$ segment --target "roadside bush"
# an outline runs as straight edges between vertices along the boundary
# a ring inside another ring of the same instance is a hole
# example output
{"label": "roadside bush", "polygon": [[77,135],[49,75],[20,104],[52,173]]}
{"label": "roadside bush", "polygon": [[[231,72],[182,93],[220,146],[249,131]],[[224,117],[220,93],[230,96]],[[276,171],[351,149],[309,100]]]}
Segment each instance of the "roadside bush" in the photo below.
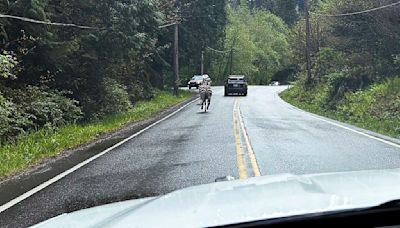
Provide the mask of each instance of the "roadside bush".
{"label": "roadside bush", "polygon": [[324,81],[328,78],[330,74],[334,73],[339,69],[343,69],[344,65],[344,61],[343,54],[340,52],[332,48],[322,48],[318,54],[319,54],[315,64],[315,71],[314,75],[316,75],[316,76]]}
{"label": "roadside bush", "polygon": [[28,115],[29,119],[32,123],[35,130],[42,128],[56,128],[69,123],[74,123],[81,118],[82,114],[80,107],[78,107],[78,102],[67,97],[68,93],[67,92],[53,91],[45,91],[33,86],[29,86],[24,90],[14,90],[11,95],[13,102],[17,105],[20,112]]}
{"label": "roadside bush", "polygon": [[329,99],[331,93],[332,87],[328,84],[318,83],[314,82],[316,83],[311,87],[307,87],[309,88],[305,89],[306,85],[306,77],[305,75],[301,75],[296,83],[294,87],[293,87],[289,90],[285,92],[285,95],[290,97],[291,99],[295,99],[299,101],[299,102],[303,102],[315,107],[316,108],[323,106],[326,107],[329,102],[328,98]]}
{"label": "roadside bush", "polygon": [[16,69],[15,69],[18,63],[17,58],[13,56],[10,53],[6,52],[2,52],[4,53],[0,53],[0,78],[14,78],[16,77],[15,74]]}
{"label": "roadside bush", "polygon": [[153,90],[151,86],[150,85],[146,85],[142,82],[139,81],[132,83],[127,87],[127,90],[129,94],[130,101],[134,104],[141,100],[147,100],[153,98],[155,95]]}
{"label": "roadside bush", "polygon": [[380,84],[376,84],[372,86],[366,90],[346,93],[345,98],[338,104],[338,108],[341,112],[345,113],[352,118],[361,119],[369,117],[373,117],[379,119],[398,119],[400,122],[400,78],[395,78]]}
{"label": "roadside bush", "polygon": [[[400,76],[381,83],[377,83],[364,90],[350,91],[342,91],[341,98],[333,99],[330,97],[338,92],[334,88],[335,83],[321,83],[308,90],[304,90],[299,83],[300,79],[295,86],[281,94],[284,99],[297,106],[306,110],[360,126],[364,128],[369,129],[396,137],[400,137]],[[334,76],[332,82],[335,82]]]}
{"label": "roadside bush", "polygon": [[33,126],[31,121],[26,114],[20,113],[14,103],[8,100],[0,93],[0,146],[6,142],[11,141],[21,134],[25,132],[26,128],[27,130],[29,126]]}
{"label": "roadside bush", "polygon": [[342,113],[346,118],[353,120],[363,120],[367,118],[371,117],[371,109],[376,101],[374,87],[372,90],[364,91],[359,91],[346,93],[344,99],[338,103],[337,107],[338,111]]}
{"label": "roadside bush", "polygon": [[[400,122],[400,77],[396,77],[398,78],[391,79],[381,85],[377,86],[376,91],[377,89],[375,101],[376,101],[371,111],[371,113],[379,118],[383,118],[388,119],[397,120]],[[400,124],[398,125],[399,129],[400,131]]]}
{"label": "roadside bush", "polygon": [[95,118],[99,118],[107,116],[114,114],[121,113],[129,110],[133,107],[127,90],[126,86],[119,84],[115,79],[106,78],[103,83],[103,87],[104,91],[103,90],[102,98],[99,105],[99,111],[95,114]]}

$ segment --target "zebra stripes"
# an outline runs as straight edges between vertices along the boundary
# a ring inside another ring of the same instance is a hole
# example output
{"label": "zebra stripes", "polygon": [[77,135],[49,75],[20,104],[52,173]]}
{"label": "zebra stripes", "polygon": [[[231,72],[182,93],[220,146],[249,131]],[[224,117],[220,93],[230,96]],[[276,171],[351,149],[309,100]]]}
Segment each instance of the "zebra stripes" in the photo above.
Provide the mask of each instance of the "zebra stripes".
{"label": "zebra stripes", "polygon": [[[203,110],[204,107],[205,112],[207,111],[210,105],[211,101],[212,92],[211,87],[208,83],[204,83],[199,86],[199,91],[202,104],[201,109]],[[205,104],[205,108],[204,106]]]}

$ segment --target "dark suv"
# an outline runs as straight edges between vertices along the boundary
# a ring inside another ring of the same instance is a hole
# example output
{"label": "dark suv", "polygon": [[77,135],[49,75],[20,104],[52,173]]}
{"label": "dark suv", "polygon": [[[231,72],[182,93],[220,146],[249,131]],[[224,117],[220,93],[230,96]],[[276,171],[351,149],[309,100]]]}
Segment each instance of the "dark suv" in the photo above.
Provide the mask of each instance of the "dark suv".
{"label": "dark suv", "polygon": [[225,96],[227,96],[231,93],[241,94],[245,96],[247,96],[248,89],[248,85],[244,75],[232,75],[230,76],[229,76],[225,84]]}

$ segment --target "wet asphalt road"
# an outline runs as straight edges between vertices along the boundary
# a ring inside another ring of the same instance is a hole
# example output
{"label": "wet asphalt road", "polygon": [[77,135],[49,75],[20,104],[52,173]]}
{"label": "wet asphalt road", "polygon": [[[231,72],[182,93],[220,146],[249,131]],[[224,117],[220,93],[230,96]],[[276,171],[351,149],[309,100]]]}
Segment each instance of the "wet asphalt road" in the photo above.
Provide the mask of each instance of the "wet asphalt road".
{"label": "wet asphalt road", "polygon": [[229,175],[239,178],[246,178],[255,176],[282,173],[304,174],[313,173],[395,168],[400,167],[400,148],[334,125],[319,119],[312,115],[298,110],[282,101],[277,94],[286,87],[250,87],[248,97],[223,97],[223,87],[216,87],[214,91],[210,112],[205,113],[200,112],[200,107],[196,101],[171,118],[157,125],[135,138],[5,211],[0,214],[0,227],[25,227],[66,212],[111,202],[159,195],[190,186],[214,182],[216,178]]}

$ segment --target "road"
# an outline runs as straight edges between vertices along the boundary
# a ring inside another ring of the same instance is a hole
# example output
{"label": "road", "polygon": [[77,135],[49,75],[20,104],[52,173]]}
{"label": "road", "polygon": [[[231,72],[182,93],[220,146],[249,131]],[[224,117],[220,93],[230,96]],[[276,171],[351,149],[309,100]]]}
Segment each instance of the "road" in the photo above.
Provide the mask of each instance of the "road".
{"label": "road", "polygon": [[[248,97],[223,97],[223,87],[215,87],[209,113],[201,113],[198,102],[194,102],[172,117],[160,123],[118,147],[13,206],[0,214],[0,227],[24,227],[63,213],[106,203],[163,194],[186,187],[213,182],[217,178],[229,175],[243,179],[261,175],[284,173],[303,174],[314,173],[394,168],[400,167],[400,148],[397,144],[367,135],[354,128],[324,119],[299,110],[281,100],[278,95],[285,87],[250,87]],[[5,194],[4,187],[0,186],[0,195]]]}

